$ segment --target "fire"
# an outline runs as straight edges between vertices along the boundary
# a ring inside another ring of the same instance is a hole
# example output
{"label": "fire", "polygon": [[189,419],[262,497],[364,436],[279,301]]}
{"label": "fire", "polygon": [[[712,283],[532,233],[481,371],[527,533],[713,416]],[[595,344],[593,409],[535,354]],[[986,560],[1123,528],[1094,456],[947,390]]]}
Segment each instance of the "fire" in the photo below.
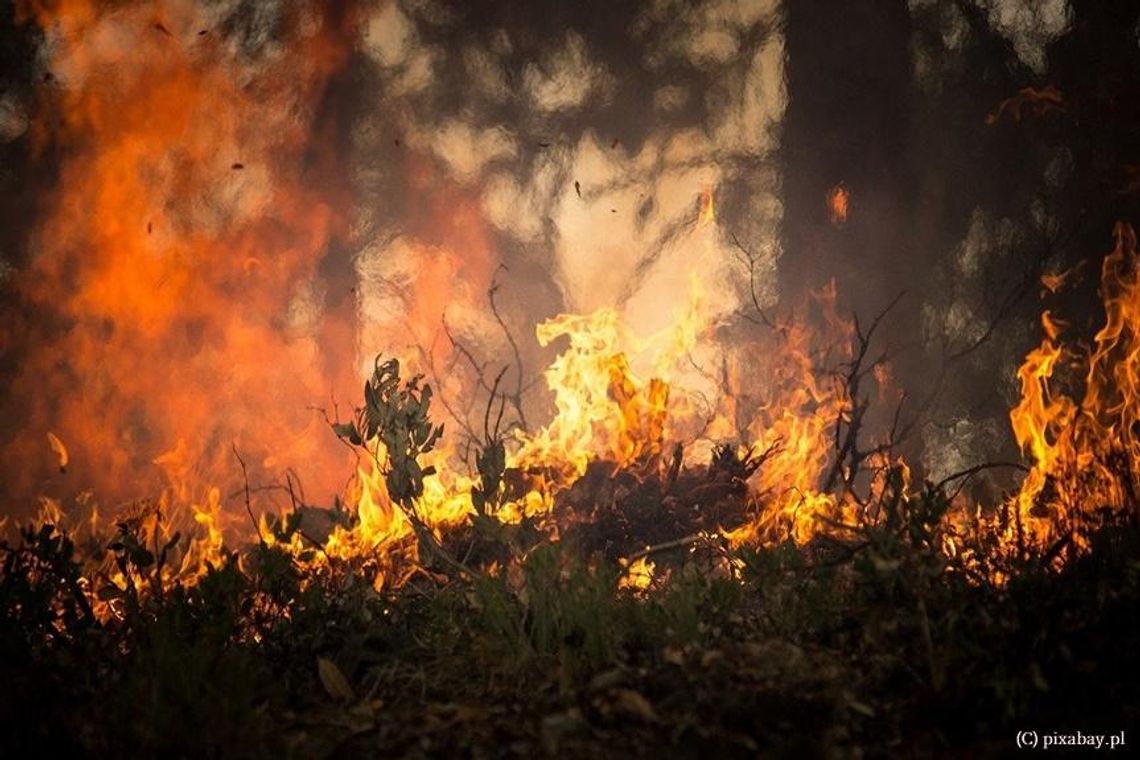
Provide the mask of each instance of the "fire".
{"label": "fire", "polygon": [[[1062,328],[1048,312],[1041,315],[1046,337],[1020,367],[1021,401],[1009,414],[1015,437],[1033,466],[1009,503],[1015,519],[1002,521],[984,506],[959,500],[946,516],[940,545],[949,558],[959,555],[959,537],[972,525],[996,535],[1011,551],[1044,550],[1065,539],[1081,550],[1080,519],[1101,505],[1119,510],[1129,505],[1140,455],[1135,431],[1140,413],[1140,286],[1135,235],[1122,225],[1101,274],[1107,317],[1086,357],[1057,342]],[[802,544],[821,532],[841,532],[886,519],[869,505],[904,501],[912,491],[910,467],[881,448],[866,459],[865,497],[860,497],[837,453],[836,425],[851,425],[857,412],[848,388],[820,369],[813,359],[821,339],[852,338],[853,326],[836,317],[834,285],[815,294],[816,320],[828,330],[812,330],[808,320],[778,326],[751,378],[733,377],[729,389],[757,388],[748,422],[732,432],[744,440],[741,459],[761,455],[749,481],[745,519],[722,533],[731,544],[753,544],[790,539]],[[683,436],[695,408],[684,403],[683,372],[664,379],[693,335],[689,312],[672,332],[642,340],[631,334],[615,311],[603,310],[589,316],[562,315],[538,326],[539,341],[567,338],[568,346],[546,372],[557,410],[550,423],[531,435],[516,435],[507,465],[514,470],[548,473],[532,480],[532,491],[500,506],[494,516],[504,521],[549,514],[560,492],[585,473],[591,461],[607,461],[618,471],[661,472],[669,442]],[[310,537],[295,534],[285,549],[311,566],[365,560],[376,590],[405,582],[422,559],[410,515],[389,496],[386,484],[388,457],[382,443],[370,440],[349,495],[354,521],[332,526],[318,554]],[[170,492],[137,519],[143,537],[157,547],[178,542],[171,515],[181,499],[192,503],[192,537],[162,577],[192,582],[225,560],[226,516],[221,491],[210,487],[201,501],[186,493]],[[471,497],[474,479],[456,474],[454,451],[442,448],[419,464],[432,468],[413,512],[439,542],[474,513]],[[626,564],[619,586],[641,592],[652,585],[656,567],[645,552]],[[1061,366],[1079,359],[1084,365],[1084,394],[1078,400],[1053,387]],[[740,399],[727,392],[717,409],[716,419],[725,426],[728,410],[739,419]],[[163,466],[175,471],[186,466],[184,445],[162,457]],[[47,501],[43,517],[63,524],[68,520],[56,501]],[[107,576],[118,589],[141,581],[110,569]],[[276,542],[264,515],[255,530],[260,541]],[[631,368],[635,362],[653,366],[658,375],[645,380]],[[886,369],[867,373],[885,384],[892,380]],[[114,600],[102,613],[113,614]]]}
{"label": "fire", "polygon": [[[1122,509],[1131,503],[1136,486],[1135,477],[1140,460],[1137,422],[1140,417],[1140,283],[1137,273],[1137,243],[1133,228],[1118,223],[1115,232],[1116,247],[1104,260],[1100,283],[1106,314],[1104,326],[1096,333],[1091,354],[1084,356],[1057,342],[1059,327],[1046,311],[1041,319],[1047,336],[1027,357],[1019,372],[1022,401],[1009,413],[1016,440],[1033,465],[1015,498],[1020,527],[1039,546],[1069,537],[1079,545],[1083,542],[1078,529],[1082,518],[1100,508]],[[1083,396],[1078,398],[1053,387],[1059,367],[1071,360],[1084,367]],[[1025,541],[1024,535],[1008,539]]]}
{"label": "fire", "polygon": [[[83,469],[69,480],[95,485],[112,503],[151,488],[156,497],[123,510],[118,549],[149,552],[162,580],[194,581],[227,560],[225,540],[236,535],[287,550],[302,566],[367,563],[374,589],[399,585],[416,572],[424,530],[439,543],[472,516],[477,474],[462,469],[458,444],[448,441],[415,463],[427,474],[413,504],[388,493],[389,453],[380,440],[361,441],[358,460],[333,444],[326,419],[308,407],[350,381],[358,354],[383,340],[326,308],[321,265],[329,247],[349,234],[344,172],[321,148],[315,116],[329,79],[342,67],[355,22],[316,3],[300,3],[284,20],[278,47],[256,56],[196,31],[221,22],[188,0],[165,3],[158,22],[151,8],[72,3],[21,3],[53,39],[50,64],[58,83],[47,96],[40,145],[68,153],[36,242],[37,253],[20,295],[54,327],[29,330],[28,342],[41,344],[12,386],[36,428],[33,462],[44,459],[44,432],[59,469]],[[834,283],[813,294],[805,314],[717,347],[719,324],[695,275],[668,327],[648,336],[634,334],[617,308],[554,316],[535,327],[538,345],[567,344],[544,374],[555,411],[541,428],[509,433],[504,464],[526,484],[493,506],[499,521],[552,520],[557,500],[598,462],[643,481],[675,479],[682,468],[708,467],[710,451],[736,461],[743,498],[720,534],[731,545],[810,541],[821,533],[846,533],[887,520],[880,505],[912,493],[912,470],[880,435],[860,457],[846,438],[862,424],[862,399],[844,373],[857,368],[855,324],[839,317]],[[1122,509],[1134,503],[1140,462],[1140,286],[1135,233],[1121,224],[1100,278],[1107,319],[1087,352],[1062,342],[1067,324],[1047,310],[1040,316],[1044,337],[1019,368],[1020,400],[1009,414],[1014,437],[1031,466],[1018,491],[1003,505],[955,503],[941,544],[948,556],[958,554],[955,532],[971,521],[996,534],[1009,550],[1046,549],[1065,539],[1084,549],[1080,523],[1097,507]],[[405,253],[415,298],[388,310],[383,332],[402,324],[417,340],[435,330],[450,305],[492,287],[492,237],[480,222],[477,192],[444,191],[389,250]],[[256,516],[248,480],[282,474],[302,529],[281,539],[265,509]],[[337,492],[348,506],[314,539],[304,527],[305,499],[293,492],[295,466],[321,496]],[[718,232],[713,185],[699,193],[697,220],[709,245],[692,253],[693,269],[708,264]],[[639,591],[652,586],[656,567],[646,553],[628,564],[620,584]],[[846,224],[851,194],[842,182],[826,195],[832,225]],[[885,400],[895,380],[888,364],[875,361],[861,373]],[[142,591],[141,580],[109,564],[100,569],[114,589]],[[43,501],[42,519],[66,524],[66,512],[55,498]],[[410,172],[417,187],[436,183],[427,160]],[[1050,292],[1064,287],[1068,273],[1041,279]],[[1081,394],[1065,373],[1079,365]],[[355,467],[355,477],[345,490],[340,478]],[[691,214],[692,184],[681,197]],[[93,504],[89,534],[100,529]],[[415,365],[434,361],[429,348]],[[460,278],[468,288],[441,286]]]}
{"label": "fire", "polygon": [[830,214],[831,223],[837,227],[843,226],[847,220],[850,195],[845,185],[841,183],[832,188],[827,195],[827,203]]}
{"label": "fire", "polygon": [[649,588],[653,581],[656,564],[645,555],[630,562],[623,575],[619,580],[619,588],[629,589],[635,591],[643,591]]}
{"label": "fire", "polygon": [[[21,326],[30,352],[12,386],[12,401],[24,407],[32,429],[51,429],[59,461],[69,459],[74,477],[57,487],[94,487],[108,504],[169,488],[181,495],[172,509],[189,511],[193,502],[208,502],[214,484],[226,493],[241,482],[229,452],[232,441],[248,456],[255,477],[305,465],[311,486],[327,494],[339,489],[349,459],[323,441],[324,420],[310,409],[346,380],[352,363],[351,331],[321,310],[317,268],[328,247],[348,226],[339,211],[337,168],[311,139],[313,114],[329,77],[345,60],[337,40],[351,20],[323,14],[320,4],[296,4],[282,21],[279,48],[254,55],[219,34],[198,35],[225,22],[220,12],[187,0],[163,3],[159,15],[150,5],[26,1],[18,10],[46,30],[51,81],[43,90],[35,141],[64,155],[60,178],[33,238],[37,254],[20,280],[20,296],[42,320]],[[5,452],[6,457],[42,463],[24,440]],[[28,467],[15,491],[35,494],[39,475]]]}
{"label": "fire", "polygon": [[632,373],[623,346],[636,343],[614,310],[603,309],[590,316],[562,315],[540,325],[537,331],[539,343],[545,345],[559,337],[568,336],[570,344],[545,373],[548,385],[554,394],[556,413],[551,423],[524,441],[513,461],[516,466],[564,466],[567,479],[583,474],[590,460],[600,458],[625,466],[642,457],[660,453],[665,426],[669,386],[658,377],[643,385]]}

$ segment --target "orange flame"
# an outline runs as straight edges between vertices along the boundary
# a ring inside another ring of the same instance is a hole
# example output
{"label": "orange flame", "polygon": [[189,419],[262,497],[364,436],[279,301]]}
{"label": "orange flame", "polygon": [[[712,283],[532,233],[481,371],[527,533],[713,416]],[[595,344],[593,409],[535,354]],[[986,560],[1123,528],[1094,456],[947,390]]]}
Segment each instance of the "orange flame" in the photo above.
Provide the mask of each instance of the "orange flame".
{"label": "orange flame", "polygon": [[843,183],[839,183],[830,190],[827,197],[827,204],[830,214],[831,223],[837,227],[843,226],[847,222],[849,199],[850,197],[849,192]]}
{"label": "orange flame", "polygon": [[[100,4],[90,0],[28,1],[19,10],[42,26],[50,42],[52,82],[44,91],[36,141],[64,155],[58,183],[33,242],[37,253],[22,281],[22,297],[46,320],[26,326],[28,344],[35,346],[12,387],[11,403],[24,405],[33,426],[51,427],[70,444],[76,484],[95,485],[103,498],[114,501],[166,487],[192,487],[185,504],[208,497],[207,483],[232,486],[237,476],[230,442],[249,455],[256,474],[305,464],[310,484],[326,494],[338,490],[347,459],[329,443],[324,421],[309,408],[326,400],[352,367],[351,333],[324,316],[317,266],[332,239],[347,228],[331,202],[343,183],[312,137],[315,109],[329,76],[343,63],[345,46],[336,41],[353,23],[324,13],[320,3],[296,4],[282,21],[279,50],[253,55],[221,34],[198,35],[221,21],[190,0],[163,3],[158,15],[151,5]],[[27,473],[24,491],[36,489],[35,473]]]}
{"label": "orange flame", "polygon": [[[1100,285],[1106,312],[1105,325],[1095,334],[1093,353],[1085,360],[1084,395],[1079,401],[1051,387],[1055,372],[1070,352],[1055,343],[1058,330],[1046,314],[1042,317],[1047,335],[1040,347],[1030,353],[1019,371],[1023,398],[1009,414],[1016,439],[1033,464],[1015,499],[1021,526],[1039,546],[1059,539],[1078,524],[1082,516],[1101,507],[1120,509],[1127,505],[1136,485],[1133,480],[1140,458],[1137,423],[1140,418],[1140,280],[1137,276],[1137,241],[1132,228],[1119,223],[1115,230],[1116,246],[1104,261]],[[1080,545],[1079,534],[1073,540]]]}

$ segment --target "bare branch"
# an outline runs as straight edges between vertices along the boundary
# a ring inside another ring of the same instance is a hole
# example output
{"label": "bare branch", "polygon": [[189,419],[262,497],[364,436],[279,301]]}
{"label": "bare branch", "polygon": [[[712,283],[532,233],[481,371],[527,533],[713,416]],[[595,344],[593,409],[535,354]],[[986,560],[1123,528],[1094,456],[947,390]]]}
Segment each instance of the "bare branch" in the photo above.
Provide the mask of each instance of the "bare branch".
{"label": "bare branch", "polygon": [[743,314],[744,318],[755,323],[763,324],[771,329],[776,329],[776,326],[768,316],[766,312],[760,305],[755,286],[756,268],[755,255],[739,241],[735,233],[729,233],[734,246],[741,252],[748,269],[749,279],[749,290],[753,306],[758,314],[759,320],[747,314]]}
{"label": "bare branch", "polygon": [[267,545],[261,533],[260,526],[257,520],[254,516],[251,504],[250,490],[247,470],[245,461],[241,456],[236,447],[236,442],[231,442],[232,450],[235,457],[238,461],[243,475],[244,487],[245,505],[247,513],[257,533],[259,542],[263,546]]}
{"label": "bare branch", "polygon": [[[502,330],[512,350],[515,362],[516,372],[516,385],[514,394],[510,398],[511,402],[515,409],[521,427],[525,431],[528,427],[522,405],[523,377],[524,372],[520,353],[518,345],[502,317],[498,309],[495,298],[500,284],[494,278],[488,290],[488,296],[492,313]],[[499,270],[508,271],[505,265],[500,264]]]}

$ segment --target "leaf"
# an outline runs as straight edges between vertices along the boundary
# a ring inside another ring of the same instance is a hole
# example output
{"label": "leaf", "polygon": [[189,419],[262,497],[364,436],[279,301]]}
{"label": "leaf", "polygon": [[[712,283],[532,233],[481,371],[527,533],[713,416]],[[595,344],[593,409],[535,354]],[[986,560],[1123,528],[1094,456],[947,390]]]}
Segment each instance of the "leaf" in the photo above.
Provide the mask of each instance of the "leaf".
{"label": "leaf", "polygon": [[326,658],[317,657],[318,674],[321,682],[327,693],[334,699],[347,703],[355,700],[355,695],[345,676],[335,663]]}
{"label": "leaf", "polygon": [[613,691],[614,706],[617,711],[633,717],[639,718],[647,722],[656,722],[657,716],[650,702],[639,692],[626,688]]}
{"label": "leaf", "polygon": [[334,433],[339,437],[347,440],[354,445],[361,445],[361,440],[355,424],[351,423],[339,423],[333,425]]}

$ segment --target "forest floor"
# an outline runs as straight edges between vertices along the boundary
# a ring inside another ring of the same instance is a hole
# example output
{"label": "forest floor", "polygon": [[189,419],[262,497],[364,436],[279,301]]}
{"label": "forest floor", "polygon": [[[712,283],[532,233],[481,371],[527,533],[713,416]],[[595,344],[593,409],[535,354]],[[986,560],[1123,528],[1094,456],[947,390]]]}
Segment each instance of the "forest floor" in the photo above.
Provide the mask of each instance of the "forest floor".
{"label": "forest floor", "polygon": [[[735,756],[998,755],[1015,750],[1019,733],[1120,736],[1131,747],[1140,709],[1140,523],[1120,514],[1104,516],[1085,553],[1072,555],[1060,569],[1047,557],[1006,558],[1007,578],[998,583],[964,573],[915,526],[869,528],[858,540],[726,550],[684,544],[654,553],[655,579],[647,589],[620,588],[625,570],[603,550],[582,552],[583,540],[539,544],[513,564],[452,578],[426,568],[397,589],[376,592],[351,566],[307,576],[283,553],[255,544],[196,581],[117,599],[113,619],[96,619],[73,543],[50,525],[0,547],[0,748],[5,755],[218,757],[501,756],[618,757],[650,754]],[[113,551],[142,574],[149,563],[121,539]]]}

